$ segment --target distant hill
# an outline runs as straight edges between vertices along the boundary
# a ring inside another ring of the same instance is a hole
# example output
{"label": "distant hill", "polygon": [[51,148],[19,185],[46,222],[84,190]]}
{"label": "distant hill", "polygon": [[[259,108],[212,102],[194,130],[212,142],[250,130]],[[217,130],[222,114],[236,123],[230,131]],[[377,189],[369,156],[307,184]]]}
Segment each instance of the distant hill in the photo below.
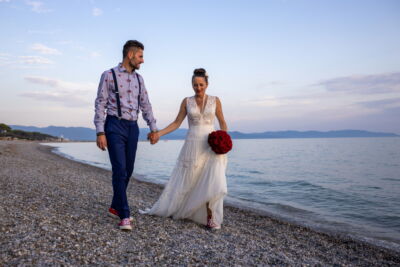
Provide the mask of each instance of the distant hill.
{"label": "distant hill", "polygon": [[[336,131],[329,131],[325,132],[319,131],[279,131],[256,133],[244,133],[236,131],[229,132],[229,133],[233,139],[249,139],[282,138],[329,138],[352,137],[400,137],[400,135],[389,133],[372,132],[359,130],[340,130]],[[82,141],[94,141],[96,138],[96,134],[94,129],[83,127],[63,127],[51,126],[42,128],[38,127],[28,126],[10,125],[11,128],[15,130],[21,130],[31,132],[38,132],[54,136],[61,137],[71,140]],[[188,129],[179,129],[161,138],[163,139],[176,140],[184,139]],[[148,128],[141,128],[139,139],[143,141],[147,139]]]}
{"label": "distant hill", "polygon": [[[21,130],[31,132],[39,132],[59,137],[62,137],[66,139],[78,141],[96,141],[96,132],[94,129],[83,127],[70,127],[52,126],[40,128],[40,127],[29,126],[11,125],[10,127],[15,130]],[[176,140],[180,139],[184,139],[187,131],[186,129],[177,129],[176,131],[164,137],[163,139]],[[151,131],[147,128],[141,128],[139,138],[141,140],[147,140],[147,134]]]}
{"label": "distant hill", "polygon": [[25,131],[17,129],[13,129],[7,125],[2,123],[0,123],[0,139],[5,140],[16,140],[14,139],[21,140],[42,141],[57,141],[60,139],[59,138],[46,134],[36,131]]}
{"label": "distant hill", "polygon": [[32,132],[38,132],[64,138],[71,140],[82,141],[94,141],[95,139],[96,133],[94,129],[83,127],[66,127],[52,126],[41,128],[40,127],[28,126],[10,125],[11,128],[15,130],[20,130]]}
{"label": "distant hill", "polygon": [[358,130],[339,130],[335,131],[329,131],[325,132],[319,131],[276,131],[272,132],[252,133],[243,133],[235,131],[230,133],[231,137],[235,139],[252,139],[275,138],[329,138],[352,137],[398,137],[400,136],[392,133],[387,133],[373,132]]}

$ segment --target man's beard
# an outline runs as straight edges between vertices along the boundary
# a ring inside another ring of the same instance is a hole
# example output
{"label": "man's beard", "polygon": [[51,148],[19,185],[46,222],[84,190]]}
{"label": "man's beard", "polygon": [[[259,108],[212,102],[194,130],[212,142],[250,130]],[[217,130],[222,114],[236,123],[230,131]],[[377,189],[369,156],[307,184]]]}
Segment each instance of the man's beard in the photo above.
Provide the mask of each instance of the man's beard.
{"label": "man's beard", "polygon": [[140,69],[139,68],[140,65],[138,66],[135,65],[130,62],[129,63],[130,67],[134,70]]}

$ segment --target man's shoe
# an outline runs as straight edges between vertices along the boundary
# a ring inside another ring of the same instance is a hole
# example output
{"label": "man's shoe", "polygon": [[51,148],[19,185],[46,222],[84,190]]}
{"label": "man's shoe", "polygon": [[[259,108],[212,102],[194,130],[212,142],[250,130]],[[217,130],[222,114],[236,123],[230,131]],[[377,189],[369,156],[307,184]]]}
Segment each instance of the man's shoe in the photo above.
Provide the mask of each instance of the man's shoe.
{"label": "man's shoe", "polygon": [[120,223],[118,225],[120,230],[131,231],[132,229],[131,223],[129,218],[125,218],[123,219],[122,219]]}
{"label": "man's shoe", "polygon": [[109,216],[110,216],[114,218],[119,218],[118,211],[112,208],[109,208],[109,214],[108,212]]}
{"label": "man's shoe", "polygon": [[[119,215],[118,211],[112,208],[109,208],[109,214],[108,212],[109,216],[110,216],[114,218],[118,218],[119,220]],[[133,222],[134,220],[132,216],[129,217],[130,222]]]}

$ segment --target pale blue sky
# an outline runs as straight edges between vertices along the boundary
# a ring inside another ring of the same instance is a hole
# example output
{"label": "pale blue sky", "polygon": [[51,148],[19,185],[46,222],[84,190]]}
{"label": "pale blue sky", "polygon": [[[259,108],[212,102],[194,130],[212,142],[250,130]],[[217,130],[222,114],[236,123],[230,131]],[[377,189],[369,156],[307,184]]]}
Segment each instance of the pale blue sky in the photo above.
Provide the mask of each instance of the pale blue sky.
{"label": "pale blue sky", "polygon": [[[228,1],[91,1],[87,0],[51,1],[36,1],[0,0],[0,26],[2,37],[0,44],[0,121],[9,124],[44,126],[52,125],[93,127],[93,104],[101,72],[120,63],[122,46],[129,39],[137,39],[145,44],[145,61],[140,71],[145,80],[159,127],[164,127],[175,118],[181,99],[192,94],[190,80],[193,68],[205,67],[211,77],[207,94],[220,96],[229,129],[250,132],[282,130],[322,130],[357,129],[400,133],[400,1],[302,0]],[[140,123],[143,128],[145,123],[140,118]]]}

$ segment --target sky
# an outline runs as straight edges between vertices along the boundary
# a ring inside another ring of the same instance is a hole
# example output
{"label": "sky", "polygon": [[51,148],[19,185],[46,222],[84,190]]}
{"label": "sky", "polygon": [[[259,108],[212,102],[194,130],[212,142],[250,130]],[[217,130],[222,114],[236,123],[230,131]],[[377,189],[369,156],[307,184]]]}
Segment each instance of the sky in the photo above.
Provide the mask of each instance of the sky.
{"label": "sky", "polygon": [[[259,0],[148,1],[74,0],[62,1],[0,0],[0,30],[2,36],[0,46],[0,123],[30,126],[79,126],[93,128],[94,102],[101,73],[122,61],[122,46],[127,40],[136,39],[144,43],[144,63],[138,71],[144,78],[159,129],[163,128],[175,119],[182,99],[194,94],[191,84],[191,76],[195,68],[204,67],[209,75],[207,94],[219,96],[229,131],[254,132],[289,130],[317,130],[322,131],[350,129],[400,133],[400,1],[394,0]],[[140,117],[139,126],[146,127],[144,120]],[[186,121],[181,127],[187,128]]]}

